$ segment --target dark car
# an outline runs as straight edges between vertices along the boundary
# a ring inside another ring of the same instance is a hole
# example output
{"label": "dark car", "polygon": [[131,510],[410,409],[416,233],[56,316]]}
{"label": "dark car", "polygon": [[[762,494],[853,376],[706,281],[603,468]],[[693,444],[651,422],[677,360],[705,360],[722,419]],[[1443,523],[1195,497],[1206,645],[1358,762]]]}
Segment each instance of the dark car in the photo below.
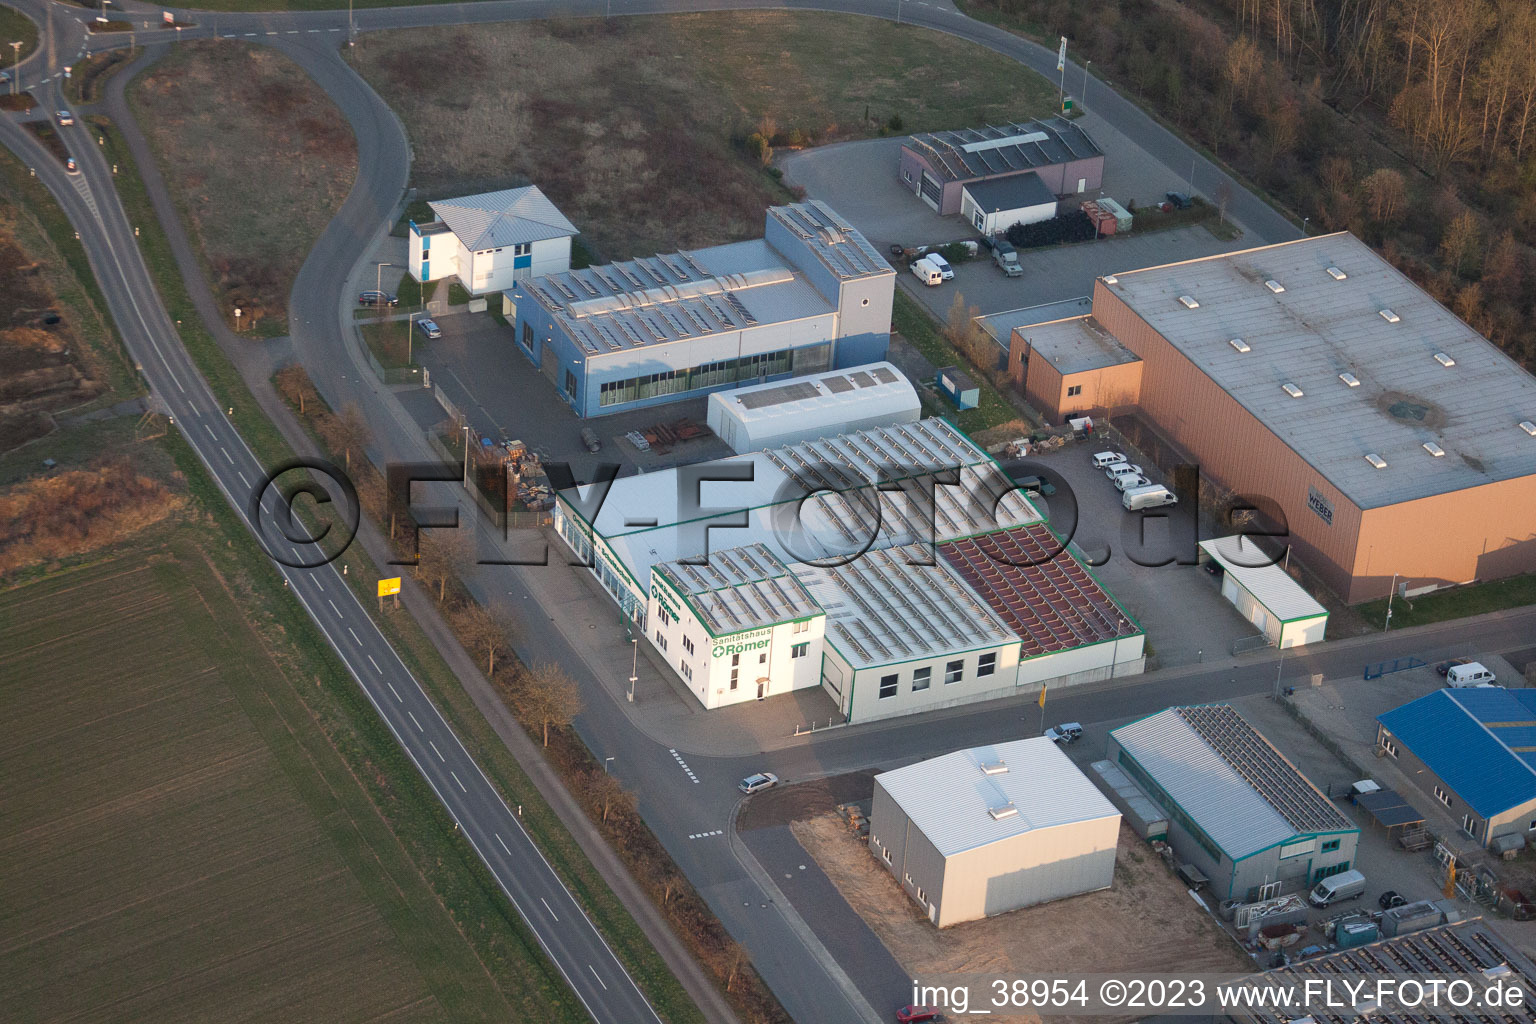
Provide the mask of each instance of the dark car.
{"label": "dark car", "polygon": [[979,243],[982,249],[988,252],[992,252],[996,250],[998,245],[998,239],[991,235],[984,235],[979,238]]}
{"label": "dark car", "polygon": [[1382,910],[1389,910],[1406,905],[1407,900],[1397,892],[1392,890],[1388,890],[1380,895],[1378,902]]}
{"label": "dark car", "polygon": [[1472,659],[1466,658],[1456,658],[1436,665],[1436,671],[1439,676],[1446,677],[1450,669],[1459,665],[1469,664]]}
{"label": "dark car", "polygon": [[1191,208],[1192,204],[1192,198],[1184,193],[1176,191],[1170,191],[1166,193],[1167,200],[1176,208],[1182,210]]}
{"label": "dark car", "polygon": [[388,306],[392,307],[398,305],[398,299],[395,295],[379,291],[364,291],[358,295],[358,303],[363,306]]}

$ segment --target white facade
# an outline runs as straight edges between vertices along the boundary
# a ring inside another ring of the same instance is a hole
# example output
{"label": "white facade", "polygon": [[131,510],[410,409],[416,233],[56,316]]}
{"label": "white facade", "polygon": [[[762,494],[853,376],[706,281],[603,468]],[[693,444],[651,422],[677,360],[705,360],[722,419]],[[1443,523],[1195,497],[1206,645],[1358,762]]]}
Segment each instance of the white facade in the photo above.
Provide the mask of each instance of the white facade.
{"label": "white facade", "polygon": [[538,276],[570,270],[571,239],[577,230],[534,185],[523,188],[429,203],[439,220],[424,225],[410,224],[408,269],[415,279],[424,283],[454,277],[474,296],[511,288],[515,283]]}
{"label": "white facade", "polygon": [[944,927],[1109,887],[1113,880],[1121,814],[1050,739],[1036,737],[960,751],[876,775],[870,821],[869,848],[935,925]]}
{"label": "white facade", "polygon": [[893,364],[881,362],[774,383],[712,393],[708,400],[707,425],[737,453],[781,447],[833,434],[848,433],[891,424],[913,422],[921,417],[921,403],[915,388]]}
{"label": "white facade", "polygon": [[961,215],[981,233],[989,235],[999,235],[1015,224],[1029,224],[1051,219],[1057,215],[1057,201],[1053,198],[1049,201],[1008,209],[988,211],[976,202],[968,190],[963,188]]}
{"label": "white facade", "polygon": [[1328,619],[1328,611],[1295,580],[1255,545],[1239,535],[1202,541],[1199,546],[1207,557],[1217,562],[1224,569],[1221,587],[1222,596],[1236,607],[1239,613],[1267,638],[1272,647],[1289,648],[1323,641]]}

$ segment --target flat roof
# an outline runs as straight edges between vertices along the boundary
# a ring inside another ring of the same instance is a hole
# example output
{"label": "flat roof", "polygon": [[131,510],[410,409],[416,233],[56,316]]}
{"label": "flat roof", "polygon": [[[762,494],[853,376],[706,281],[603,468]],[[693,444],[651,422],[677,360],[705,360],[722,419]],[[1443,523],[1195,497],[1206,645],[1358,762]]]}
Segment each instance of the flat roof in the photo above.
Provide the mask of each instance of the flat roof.
{"label": "flat roof", "polygon": [[1359,831],[1307,778],[1229,705],[1202,705],[1170,708],[1111,731],[1111,736],[1191,820],[1235,862],[1303,834]]}
{"label": "flat roof", "polygon": [[990,214],[1049,204],[1054,205],[1058,198],[1040,179],[1033,171],[967,183],[962,188],[983,211]]}
{"label": "flat roof", "polygon": [[[1536,379],[1351,234],[1339,233],[1114,275],[1099,281],[1360,508],[1374,508],[1536,473],[1536,438],[1519,424],[1536,421]],[[1229,341],[1239,337],[1249,351],[1241,352]],[[1436,444],[1444,455],[1434,456],[1424,444]],[[1302,394],[1296,398],[1282,388],[1289,383]],[[1351,386],[1339,375],[1349,374],[1359,385]],[[1181,296],[1199,304],[1189,309]]]}
{"label": "flat roof", "polygon": [[577,229],[534,184],[525,187],[443,200],[429,201],[429,206],[448,226],[467,249],[474,251],[576,235]]}
{"label": "flat roof", "polygon": [[1042,829],[1081,822],[1121,817],[1118,810],[1054,742],[1042,736],[961,750],[876,775],[874,782],[886,791],[915,827],[946,857]]}
{"label": "flat roof", "polygon": [[1224,570],[1253,595],[1274,617],[1284,623],[1329,615],[1326,609],[1252,541],[1241,535],[1202,540],[1198,545],[1220,564]]}
{"label": "flat roof", "polygon": [[1006,350],[1009,346],[1013,328],[1031,326],[1091,313],[1092,305],[1091,295],[1082,297],[1000,312],[976,317],[974,322]]}
{"label": "flat roof", "polygon": [[1047,119],[989,125],[982,128],[923,133],[911,136],[905,145],[926,157],[946,180],[973,179],[1050,166],[1101,155],[1101,150],[1077,123],[1058,115]]}
{"label": "flat roof", "polygon": [[688,599],[711,634],[717,637],[820,614],[822,609],[776,555],[762,543],[712,552],[706,565],[672,562],[656,565],[653,571],[661,573],[673,588]]}
{"label": "flat roof", "polygon": [[756,385],[711,393],[709,401],[745,422],[781,421],[783,430],[815,430],[818,424],[833,427],[875,415],[886,409],[893,414],[916,413],[920,410],[920,400],[911,382],[891,363],[879,362],[839,370],[823,372],[780,382]]}
{"label": "flat roof", "polygon": [[1030,345],[1030,359],[1038,353],[1063,375],[1089,371],[1136,361],[1138,357],[1111,335],[1091,314],[1015,328]]}
{"label": "flat roof", "polygon": [[1440,689],[1376,717],[1378,721],[1480,816],[1486,819],[1536,799],[1536,689],[1487,688]]}
{"label": "flat roof", "polygon": [[811,200],[806,202],[768,208],[767,217],[783,225],[801,241],[823,266],[841,280],[872,277],[896,272],[859,231],[821,200]]}

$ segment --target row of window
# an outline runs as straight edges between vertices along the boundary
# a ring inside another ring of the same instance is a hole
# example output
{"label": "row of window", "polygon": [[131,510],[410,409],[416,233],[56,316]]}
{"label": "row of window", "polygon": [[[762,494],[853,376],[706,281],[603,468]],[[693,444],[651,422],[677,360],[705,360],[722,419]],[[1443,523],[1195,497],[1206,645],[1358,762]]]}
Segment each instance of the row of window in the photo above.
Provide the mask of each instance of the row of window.
{"label": "row of window", "polygon": [[712,362],[692,367],[665,371],[601,383],[599,402],[601,406],[615,405],[660,396],[675,394],[713,386],[809,369],[810,365],[826,366],[830,356],[830,343],[822,343],[802,350],[787,349]]}
{"label": "row of window", "polygon": [[[920,692],[929,689],[932,681],[932,666],[922,666],[913,670],[909,692]],[[900,678],[899,672],[881,676],[878,695],[879,699],[895,698],[899,690]],[[952,685],[963,680],[965,663],[963,659],[946,662],[944,673],[944,685]],[[976,673],[978,679],[996,674],[997,652],[989,652],[979,656]]]}
{"label": "row of window", "polygon": [[[513,251],[513,256],[527,256],[531,254],[531,243],[520,243],[511,247]],[[483,255],[502,252],[507,247],[499,247],[492,250],[482,250],[475,253],[477,255]]]}

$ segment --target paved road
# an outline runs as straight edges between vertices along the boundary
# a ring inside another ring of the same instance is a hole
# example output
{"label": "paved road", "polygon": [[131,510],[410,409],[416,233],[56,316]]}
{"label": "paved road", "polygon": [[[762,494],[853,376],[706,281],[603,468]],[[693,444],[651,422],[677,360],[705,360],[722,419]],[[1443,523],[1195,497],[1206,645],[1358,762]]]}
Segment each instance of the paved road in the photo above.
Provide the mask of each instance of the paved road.
{"label": "paved road", "polygon": [[[253,515],[248,499],[265,480],[267,472],[244,442],[181,345],[163,307],[151,297],[157,293],[111,184],[111,171],[83,124],[60,130],[83,173],[69,176],[29,133],[6,118],[0,121],[0,142],[32,166],[76,226],[128,351],[139,365],[153,395],[174,420],[226,498],[270,549],[284,578],[489,869],[594,1020],[610,1024],[660,1021],[628,974],[380,632],[332,562],[310,569],[289,567],[317,561],[315,545],[273,540],[283,531],[279,512],[286,508],[273,491],[263,493],[261,506]],[[63,105],[55,82],[34,88],[38,98],[51,108]]]}

